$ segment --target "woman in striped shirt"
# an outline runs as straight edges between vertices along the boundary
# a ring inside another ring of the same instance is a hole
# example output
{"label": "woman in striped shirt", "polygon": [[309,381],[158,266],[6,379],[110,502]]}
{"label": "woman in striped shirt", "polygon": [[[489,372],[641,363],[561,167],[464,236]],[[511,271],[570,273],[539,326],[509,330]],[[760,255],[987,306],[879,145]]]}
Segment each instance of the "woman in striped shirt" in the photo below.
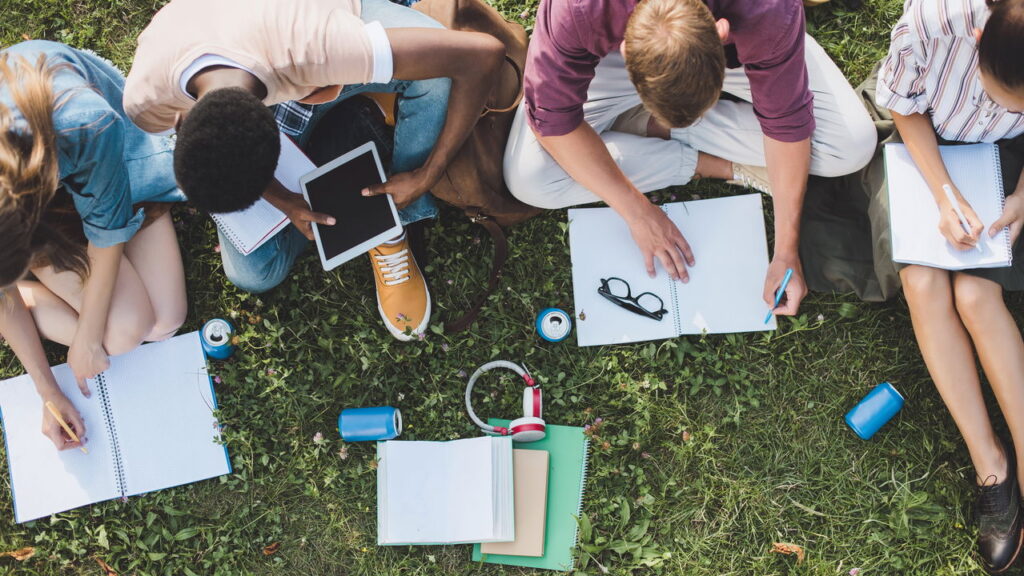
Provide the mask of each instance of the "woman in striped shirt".
{"label": "woman in striped shirt", "polygon": [[[1015,243],[1024,221],[1024,192],[1008,195],[1003,216],[995,222],[982,222],[954,185],[953,190],[971,228],[967,233],[942,188],[952,184],[939,152],[939,142],[998,142],[1024,135],[1024,33],[1024,0],[907,0],[903,15],[892,32],[892,43],[878,80],[876,103],[891,110],[895,125],[929,187],[940,211],[939,229],[950,244],[961,250],[973,249],[981,233],[994,235],[1007,225]],[[899,271],[920,350],[934,382],[966,442],[977,475],[976,518],[979,525],[978,545],[983,567],[992,574],[1004,571],[1018,558],[1022,536],[1019,503],[1018,465],[1024,464],[1024,453],[1015,454],[1012,445],[1001,441],[994,430],[984,401],[973,352],[975,348],[1000,406],[1017,449],[1024,449],[1024,339],[1003,300],[1002,289],[1024,289],[1024,271],[1011,268],[956,272],[912,264]],[[1016,193],[1024,184],[1007,182]]]}

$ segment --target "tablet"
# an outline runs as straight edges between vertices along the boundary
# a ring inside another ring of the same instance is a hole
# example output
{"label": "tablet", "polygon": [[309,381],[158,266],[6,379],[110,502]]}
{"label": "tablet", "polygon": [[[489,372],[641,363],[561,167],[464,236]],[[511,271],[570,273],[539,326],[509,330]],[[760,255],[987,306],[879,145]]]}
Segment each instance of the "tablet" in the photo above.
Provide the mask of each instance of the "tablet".
{"label": "tablet", "polygon": [[312,228],[322,264],[325,270],[330,270],[401,234],[402,228],[394,202],[389,194],[363,198],[360,191],[368,185],[381,183],[386,180],[374,142],[369,142],[301,177],[300,184],[303,195],[312,210],[332,216],[337,220],[334,226],[319,226],[313,222]]}

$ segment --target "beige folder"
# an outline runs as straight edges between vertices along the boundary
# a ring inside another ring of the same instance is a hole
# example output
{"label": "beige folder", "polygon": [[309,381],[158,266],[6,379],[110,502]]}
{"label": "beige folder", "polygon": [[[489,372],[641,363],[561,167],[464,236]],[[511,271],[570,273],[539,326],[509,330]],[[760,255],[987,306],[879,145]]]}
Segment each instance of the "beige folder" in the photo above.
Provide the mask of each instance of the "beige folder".
{"label": "beige folder", "polygon": [[486,554],[497,554],[536,557],[544,556],[545,528],[548,485],[549,453],[545,450],[513,449],[515,516],[515,540],[511,542],[485,543],[481,545],[481,553]]}

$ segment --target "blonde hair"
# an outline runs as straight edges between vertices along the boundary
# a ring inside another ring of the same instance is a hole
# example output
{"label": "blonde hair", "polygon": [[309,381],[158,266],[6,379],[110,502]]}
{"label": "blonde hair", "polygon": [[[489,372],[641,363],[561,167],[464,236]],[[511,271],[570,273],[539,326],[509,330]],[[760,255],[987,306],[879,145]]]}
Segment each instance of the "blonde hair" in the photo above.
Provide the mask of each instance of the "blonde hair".
{"label": "blonde hair", "polygon": [[8,286],[21,278],[38,257],[44,258],[60,270],[72,270],[84,277],[88,271],[88,259],[83,248],[69,240],[66,235],[44,222],[44,213],[54,196],[59,182],[56,137],[53,114],[57,106],[53,88],[54,69],[48,65],[45,54],[33,61],[4,54],[0,56],[0,89],[8,91],[15,107],[24,121],[24,125],[16,124],[14,111],[0,103],[0,242],[4,245],[0,259],[0,286]]}
{"label": "blonde hair", "polygon": [[700,0],[645,0],[639,3],[628,21],[625,37],[625,59],[630,78],[646,108],[660,121],[672,127],[683,127],[691,125],[718,100],[724,80],[725,62],[724,50],[710,11]]}

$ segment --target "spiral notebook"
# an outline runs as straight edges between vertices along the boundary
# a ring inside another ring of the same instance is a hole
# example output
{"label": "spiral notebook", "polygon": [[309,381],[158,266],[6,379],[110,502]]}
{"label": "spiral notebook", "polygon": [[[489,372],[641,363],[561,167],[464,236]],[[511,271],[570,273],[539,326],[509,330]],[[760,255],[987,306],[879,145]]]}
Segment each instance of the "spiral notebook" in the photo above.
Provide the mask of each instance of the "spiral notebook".
{"label": "spiral notebook", "polygon": [[[769,308],[763,299],[763,288],[768,265],[767,241],[761,194],[748,194],[738,196],[665,204],[661,207],[684,235],[693,251],[696,263],[689,271],[689,283],[672,280],[658,262],[656,278],[648,278],[644,261],[625,221],[610,208],[569,209],[568,213],[574,301],[578,344],[584,346],[624,343],[670,338],[686,334],[723,333],[774,330],[776,326],[774,315],[767,324],[763,322]],[[613,303],[598,293],[602,279],[620,278],[627,282],[633,297],[648,291],[661,298],[667,313],[659,320],[631,312]]]}
{"label": "spiral notebook", "polygon": [[[211,215],[218,228],[240,253],[247,256],[291,223],[286,215],[261,196],[251,207],[241,211]],[[281,151],[274,177],[288,190],[297,194],[301,193],[299,181],[302,176],[316,168],[315,166],[289,137],[280,133]]]}
{"label": "spiral notebook", "polygon": [[938,230],[939,209],[930,190],[905,146],[893,143],[886,145],[884,150],[888,189],[893,256],[893,261],[909,264],[917,264],[952,270],[1003,267],[1012,266],[1012,248],[1008,229],[1004,228],[994,238],[988,234],[988,229],[1002,214],[1005,201],[999,151],[995,144],[979,144],[939,147],[943,161],[954,184],[976,213],[985,227],[979,240],[980,251],[975,249],[961,251],[952,246]]}
{"label": "spiral notebook", "polygon": [[66,363],[52,368],[57,383],[79,410],[86,425],[88,455],[78,450],[57,451],[51,441],[40,432],[43,405],[28,374],[0,382],[0,409],[10,473],[15,519],[20,523],[102,501],[141,494],[230,473],[231,467],[226,446],[219,442],[219,426],[213,413],[217,406],[198,333],[194,332],[161,342],[144,345],[131,352],[110,358],[110,368],[88,382],[93,395],[88,399],[83,398]]}
{"label": "spiral notebook", "polygon": [[[543,555],[539,557],[484,553],[480,544],[473,545],[472,558],[473,562],[480,562],[568,572],[574,570],[578,540],[578,519],[582,513],[583,499],[587,473],[589,438],[581,427],[548,425],[546,437],[541,441],[514,444],[516,449],[548,451],[549,455],[548,488]],[[491,426],[507,426],[510,421],[492,418],[487,421]]]}

